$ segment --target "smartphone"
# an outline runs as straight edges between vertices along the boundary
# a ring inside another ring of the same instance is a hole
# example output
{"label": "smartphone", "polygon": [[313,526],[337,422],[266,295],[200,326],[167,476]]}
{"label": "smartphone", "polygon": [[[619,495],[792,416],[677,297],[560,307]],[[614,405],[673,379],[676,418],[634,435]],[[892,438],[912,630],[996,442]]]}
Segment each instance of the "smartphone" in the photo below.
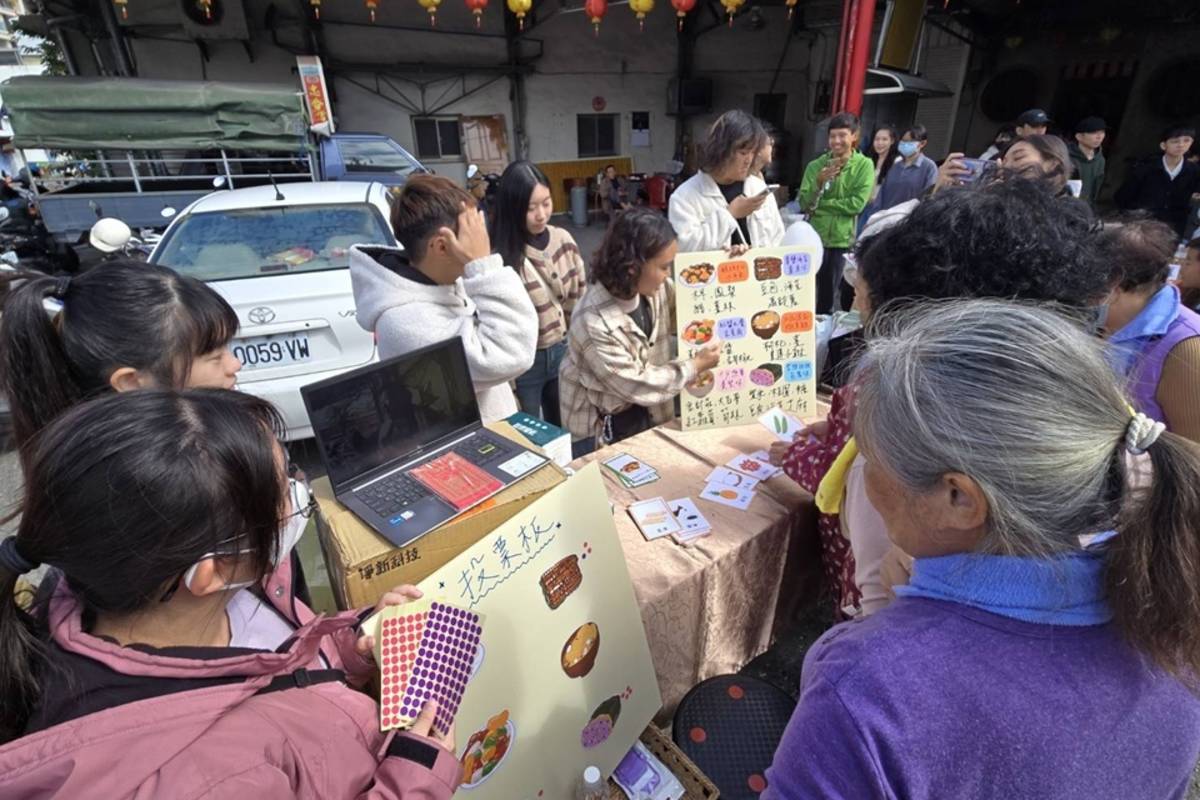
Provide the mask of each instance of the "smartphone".
{"label": "smartphone", "polygon": [[972,183],[977,181],[992,171],[996,166],[996,162],[987,160],[968,158],[963,158],[959,161],[970,171],[959,179],[961,183]]}
{"label": "smartphone", "polygon": [[764,197],[776,191],[780,188],[780,184],[768,184],[764,190],[755,197]]}

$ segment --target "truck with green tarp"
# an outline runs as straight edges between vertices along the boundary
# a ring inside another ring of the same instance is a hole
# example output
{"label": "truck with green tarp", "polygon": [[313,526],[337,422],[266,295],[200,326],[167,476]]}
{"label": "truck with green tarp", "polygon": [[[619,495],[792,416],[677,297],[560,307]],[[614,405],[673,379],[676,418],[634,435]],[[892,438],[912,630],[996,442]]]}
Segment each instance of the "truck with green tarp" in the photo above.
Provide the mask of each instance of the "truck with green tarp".
{"label": "truck with green tarp", "polygon": [[297,87],[270,84],[39,76],[19,76],[5,81],[0,88],[18,148],[41,148],[59,155],[42,166],[36,203],[46,229],[62,240],[76,241],[101,217],[116,217],[135,229],[163,229],[179,210],[212,191],[275,183],[327,180],[377,181],[392,186],[402,185],[409,175],[425,170],[418,160],[387,136],[371,133],[339,133],[323,138],[310,133],[303,97]]}

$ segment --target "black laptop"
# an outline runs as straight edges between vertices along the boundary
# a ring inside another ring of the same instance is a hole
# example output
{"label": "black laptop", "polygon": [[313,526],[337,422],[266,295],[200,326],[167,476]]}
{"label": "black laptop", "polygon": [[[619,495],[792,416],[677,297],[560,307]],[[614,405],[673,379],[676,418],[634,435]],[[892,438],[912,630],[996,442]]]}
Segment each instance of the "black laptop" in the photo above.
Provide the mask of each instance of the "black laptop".
{"label": "black laptop", "polygon": [[483,428],[461,338],[456,338],[303,387],[301,391],[322,459],[338,500],[396,546],[403,546],[548,463],[548,458]]}

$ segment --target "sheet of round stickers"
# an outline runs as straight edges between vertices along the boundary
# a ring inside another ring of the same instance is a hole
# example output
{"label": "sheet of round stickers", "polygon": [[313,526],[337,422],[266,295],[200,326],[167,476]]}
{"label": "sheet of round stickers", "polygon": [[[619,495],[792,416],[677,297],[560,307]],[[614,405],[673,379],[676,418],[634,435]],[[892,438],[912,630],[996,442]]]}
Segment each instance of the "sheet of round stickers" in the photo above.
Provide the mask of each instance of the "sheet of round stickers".
{"label": "sheet of round stickers", "polygon": [[420,600],[406,605],[389,607],[381,616],[375,656],[381,672],[380,720],[381,730],[411,727],[426,702],[435,699],[439,705],[433,728],[443,735],[447,732],[455,716],[480,646],[481,618],[478,614],[440,602]]}

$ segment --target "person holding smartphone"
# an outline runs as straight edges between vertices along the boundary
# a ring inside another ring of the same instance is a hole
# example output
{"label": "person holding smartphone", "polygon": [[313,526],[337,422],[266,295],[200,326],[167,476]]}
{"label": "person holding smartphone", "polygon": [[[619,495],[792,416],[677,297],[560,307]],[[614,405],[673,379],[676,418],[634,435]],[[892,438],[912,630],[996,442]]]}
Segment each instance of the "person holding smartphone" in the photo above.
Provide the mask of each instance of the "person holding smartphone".
{"label": "person holding smartphone", "polygon": [[805,170],[799,194],[800,205],[809,215],[809,221],[821,237],[825,249],[822,265],[817,277],[817,293],[816,310],[817,314],[829,314],[838,310],[848,310],[852,300],[853,287],[843,286],[842,276],[844,255],[854,242],[857,217],[863,212],[869,201],[874,187],[875,168],[870,158],[857,151],[860,130],[858,118],[854,114],[840,113],[831,118],[828,127],[828,151],[809,163]]}
{"label": "person holding smartphone", "polygon": [[1073,168],[1067,147],[1059,137],[1046,135],[1033,135],[1015,140],[1002,155],[997,168],[994,163],[967,158],[961,153],[950,153],[941,166],[931,191],[935,192],[954,187],[976,182],[986,177],[995,169],[1002,170],[1001,174],[1018,174],[1023,177],[1042,181],[1058,195],[1069,196],[1068,182]]}
{"label": "person holding smartphone", "polygon": [[765,182],[750,173],[768,138],[761,124],[752,116],[740,110],[731,110],[714,121],[698,150],[700,170],[672,193],[669,203],[669,219],[677,235],[680,253],[727,249],[734,255],[739,255],[751,247],[777,246],[783,238],[783,224],[777,207],[769,207]]}

